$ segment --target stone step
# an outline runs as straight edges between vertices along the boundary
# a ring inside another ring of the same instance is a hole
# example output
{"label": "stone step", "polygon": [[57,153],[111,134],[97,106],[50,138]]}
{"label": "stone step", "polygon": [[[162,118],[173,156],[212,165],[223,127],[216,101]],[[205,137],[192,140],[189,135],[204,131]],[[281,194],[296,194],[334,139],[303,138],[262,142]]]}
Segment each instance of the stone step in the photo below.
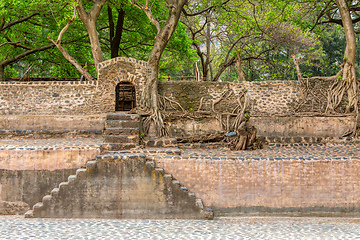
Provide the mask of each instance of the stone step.
{"label": "stone step", "polygon": [[34,218],[33,211],[34,210],[30,210],[25,213],[25,218]]}
{"label": "stone step", "polygon": [[163,168],[155,168],[155,171],[163,174],[163,176],[165,172]]}
{"label": "stone step", "polygon": [[70,183],[74,181],[75,181],[76,177],[76,175],[70,175],[68,178],[68,183]]}
{"label": "stone step", "polygon": [[139,137],[138,135],[105,135],[104,138],[105,138],[104,141],[106,143],[139,143],[140,138]]}
{"label": "stone step", "polygon": [[47,195],[42,198],[42,202],[43,204],[47,202],[51,201],[52,197],[51,195]]}
{"label": "stone step", "polygon": [[143,151],[141,150],[122,150],[120,151],[109,151],[105,153],[108,154],[112,154],[117,155],[122,154],[137,153],[143,153]]}
{"label": "stone step", "polygon": [[140,118],[140,115],[136,114],[129,114],[121,112],[117,112],[115,113],[111,113],[107,114],[107,118],[105,119],[110,120],[137,120],[137,122]]}
{"label": "stone step", "polygon": [[59,192],[59,188],[54,188],[51,192],[51,196],[53,197],[57,197]]}
{"label": "stone step", "polygon": [[[89,173],[96,169],[101,168],[101,166],[108,164],[100,161],[107,161],[112,162],[119,159],[120,160],[133,158],[142,158],[143,160],[147,157],[144,153],[138,152],[122,151],[122,153],[114,154],[108,154],[98,155],[95,161],[88,161],[86,165],[86,169],[78,169],[75,175],[70,175],[68,178],[68,182],[64,182],[60,183],[58,188],[54,188],[51,192],[51,194],[43,197],[41,202],[34,205],[32,210],[26,212],[25,216],[26,218],[41,217],[59,217],[55,214],[59,214],[62,216],[78,217],[77,215],[73,215],[73,210],[66,212],[66,205],[61,205],[60,201],[66,201],[67,191],[74,191],[75,187],[93,186],[88,184],[82,185],[85,184],[77,179],[85,177],[83,180],[89,180]],[[196,206],[199,210],[200,215],[194,215],[197,217],[212,219],[213,217],[213,210],[204,207],[201,199],[196,199],[195,194],[188,191],[188,189],[180,184],[171,174],[166,174],[163,168],[157,168],[155,162],[147,161],[146,166],[151,171],[155,171],[156,175],[148,175],[159,179],[164,179],[164,183],[168,190],[175,194],[179,194],[180,199],[185,199]],[[93,215],[92,210],[86,214],[81,216],[101,217],[103,215]],[[144,163],[144,161],[139,161],[136,159],[134,163]],[[72,203],[76,204],[76,201],[70,199],[72,205]],[[63,210],[68,215],[61,215]],[[184,210],[191,209],[188,205]],[[101,173],[101,178],[105,177]],[[126,203],[130,206],[131,206],[131,203]],[[83,191],[79,190],[79,194]],[[76,207],[81,208],[81,205]],[[93,175],[92,177],[97,177]],[[60,207],[60,209],[55,209]]]}
{"label": "stone step", "polygon": [[105,127],[106,129],[111,128],[138,128],[140,127],[140,123],[139,121],[121,120],[106,120],[105,125]]}
{"label": "stone step", "polygon": [[137,143],[103,143],[100,147],[100,151],[101,153],[109,151],[115,151],[126,150],[139,148],[139,144]]}
{"label": "stone step", "polygon": [[119,155],[113,154],[107,154],[99,155],[95,158],[99,161],[104,161],[113,162],[119,160],[129,159],[140,158],[144,158],[146,157],[145,154],[141,153],[128,153],[126,154],[117,154]]}
{"label": "stone step", "polygon": [[104,135],[139,135],[140,133],[138,126],[137,128],[106,128],[104,132]]}

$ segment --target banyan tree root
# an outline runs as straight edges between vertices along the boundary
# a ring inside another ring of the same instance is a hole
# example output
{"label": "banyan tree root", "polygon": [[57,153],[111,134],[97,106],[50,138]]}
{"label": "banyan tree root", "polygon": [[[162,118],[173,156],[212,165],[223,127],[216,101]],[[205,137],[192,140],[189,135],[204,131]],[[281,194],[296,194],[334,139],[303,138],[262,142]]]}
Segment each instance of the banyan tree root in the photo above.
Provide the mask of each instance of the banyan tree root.
{"label": "banyan tree root", "polygon": [[225,132],[215,132],[217,133],[213,133],[196,135],[188,137],[178,137],[175,139],[179,142],[177,143],[205,143],[216,142],[220,142],[224,140],[226,136],[225,137]]}
{"label": "banyan tree root", "polygon": [[262,143],[258,138],[257,140],[256,135],[257,131],[255,127],[251,126],[247,126],[247,124],[243,124],[239,129],[237,133],[237,137],[229,143],[231,151],[232,150],[250,150],[261,149],[262,147]]}

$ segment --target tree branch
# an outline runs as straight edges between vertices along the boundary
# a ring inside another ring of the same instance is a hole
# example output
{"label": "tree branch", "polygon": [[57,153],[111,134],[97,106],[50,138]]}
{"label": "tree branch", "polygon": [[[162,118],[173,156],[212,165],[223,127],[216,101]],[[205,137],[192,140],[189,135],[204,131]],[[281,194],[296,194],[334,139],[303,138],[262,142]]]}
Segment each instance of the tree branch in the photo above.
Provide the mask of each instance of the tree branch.
{"label": "tree branch", "polygon": [[7,23],[2,24],[0,28],[0,33],[3,29],[4,30],[11,27],[12,26],[23,22],[28,20],[33,17],[37,15],[39,15],[39,13],[34,13],[34,14],[14,20]]}
{"label": "tree branch", "polygon": [[49,44],[51,45],[44,46],[29,50],[16,56],[12,58],[7,59],[1,62],[0,61],[0,65],[6,66],[7,65],[17,61],[24,57],[29,55],[33,53],[42,51],[55,47],[55,45],[53,44]]}
{"label": "tree branch", "polygon": [[21,44],[18,42],[14,42],[10,40],[11,41],[0,44],[0,48],[1,47],[5,45],[13,45],[15,47],[19,47],[27,50],[31,50],[31,48]]}
{"label": "tree branch", "polygon": [[145,13],[150,21],[153,23],[157,30],[157,34],[158,33],[161,31],[161,27],[159,21],[154,18],[151,11],[151,7],[148,6],[149,2],[148,0],[146,1],[146,5],[145,6],[141,5],[134,0],[129,0],[131,4],[139,9]]}
{"label": "tree branch", "polygon": [[56,41],[52,40],[49,36],[48,38],[60,51],[67,60],[88,80],[94,80],[94,78],[88,73],[86,69],[82,68],[82,67],[79,62],[68,53],[68,51],[61,46],[61,40],[63,35],[68,29],[73,22],[76,16],[76,9],[74,5],[74,12],[72,18],[68,21],[66,25],[60,32]]}
{"label": "tree branch", "polygon": [[213,5],[205,9],[199,11],[195,13],[189,13],[185,11],[187,10],[183,9],[182,12],[185,16],[196,16],[204,13],[218,6],[224,5],[228,3],[231,0],[226,0],[226,1],[217,5]]}

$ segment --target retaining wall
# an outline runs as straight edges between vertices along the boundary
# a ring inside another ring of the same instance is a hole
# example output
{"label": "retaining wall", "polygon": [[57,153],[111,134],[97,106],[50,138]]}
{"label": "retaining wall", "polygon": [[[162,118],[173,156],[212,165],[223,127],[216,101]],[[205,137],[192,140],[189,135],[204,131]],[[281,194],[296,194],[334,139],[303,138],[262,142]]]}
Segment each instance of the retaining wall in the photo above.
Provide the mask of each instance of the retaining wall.
{"label": "retaining wall", "polygon": [[59,183],[66,181],[69,175],[75,174],[77,169],[85,166],[86,162],[95,158],[100,152],[99,148],[75,149],[67,148],[69,149],[55,149],[51,148],[43,149],[0,149],[0,214],[21,214],[27,211],[36,203],[41,201],[42,197],[50,193],[51,190],[59,185]]}
{"label": "retaining wall", "polygon": [[[251,117],[249,123],[257,128],[257,135],[264,137],[338,137],[355,128],[355,117],[351,116],[347,117],[263,117],[257,116],[255,117]],[[223,130],[218,120],[214,118],[205,118],[201,120],[196,120],[182,119],[170,122],[167,122],[169,134],[175,137],[196,135],[199,134],[204,134]]]}
{"label": "retaining wall", "polygon": [[232,214],[284,214],[320,216],[358,216],[360,212],[360,159],[335,159],[321,160],[287,159],[272,160],[268,159],[230,159],[158,158],[157,163],[181,182],[191,191],[196,193],[203,201],[205,205],[213,208],[216,216]]}

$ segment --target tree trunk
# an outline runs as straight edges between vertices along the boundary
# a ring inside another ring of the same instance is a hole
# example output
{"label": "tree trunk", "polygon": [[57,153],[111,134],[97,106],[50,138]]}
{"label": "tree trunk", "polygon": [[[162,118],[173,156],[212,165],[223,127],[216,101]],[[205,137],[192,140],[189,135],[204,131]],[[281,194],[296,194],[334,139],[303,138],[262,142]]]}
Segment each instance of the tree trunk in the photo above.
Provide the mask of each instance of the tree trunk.
{"label": "tree trunk", "polygon": [[233,58],[232,58],[226,63],[222,64],[220,68],[217,73],[213,79],[213,81],[218,81],[221,75],[227,68],[235,63],[236,59],[234,56]]}
{"label": "tree trunk", "polygon": [[240,54],[239,50],[238,52],[237,50],[237,60],[236,64],[238,76],[238,80],[241,81],[246,81],[246,79],[243,72],[242,65],[241,61],[242,61]]}
{"label": "tree trunk", "polygon": [[149,78],[145,86],[141,100],[141,106],[151,109],[152,113],[151,117],[155,125],[156,134],[160,136],[166,135],[166,132],[162,117],[159,109],[158,94],[158,83],[159,63],[163,52],[178,23],[183,7],[187,0],[180,0],[175,3],[169,7],[169,12],[167,20],[156,36],[154,46],[148,60]]}
{"label": "tree trunk", "polygon": [[210,12],[207,12],[207,19],[208,19],[206,31],[206,48],[207,50],[206,55],[206,59],[205,64],[203,68],[203,79],[204,81],[208,81],[209,79],[209,70],[210,60],[211,42],[211,25],[210,18],[211,16]]}
{"label": "tree trunk", "polygon": [[94,1],[93,0],[94,4],[91,9],[90,12],[86,12],[82,4],[82,0],[76,0],[77,4],[76,8],[80,18],[87,30],[89,37],[93,57],[95,66],[98,71],[99,63],[103,62],[103,59],[102,52],[98,35],[99,35],[96,29],[96,21],[98,18],[101,10],[106,1],[107,0],[98,0]]}
{"label": "tree trunk", "polygon": [[296,57],[295,55],[291,55],[293,59],[297,74],[298,81],[301,81],[302,79],[301,71],[299,65],[299,59],[300,61],[301,57]]}
{"label": "tree trunk", "polygon": [[5,81],[4,66],[5,65],[0,65],[0,81]]}
{"label": "tree trunk", "polygon": [[65,59],[69,61],[69,63],[70,63],[89,81],[94,80],[94,78],[87,72],[86,68],[84,69],[77,60],[70,55],[67,50],[62,47],[61,44],[50,39],[53,42],[63,55]]}
{"label": "tree trunk", "polygon": [[96,20],[90,20],[89,22],[85,24],[86,28],[88,32],[91,45],[92,53],[94,59],[94,63],[97,70],[98,70],[98,66],[103,60],[102,52],[98,35],[99,35],[96,29],[96,23],[95,25]]}
{"label": "tree trunk", "polygon": [[115,26],[114,24],[112,10],[109,6],[108,8],[108,15],[110,31],[110,38],[111,54],[111,58],[114,58],[119,56],[119,48],[122,36],[124,21],[125,15],[125,11],[121,9],[119,10],[118,11],[118,16],[117,25]]}
{"label": "tree trunk", "polygon": [[346,108],[346,112],[351,112],[351,110],[355,110],[357,114],[357,104],[358,100],[357,91],[357,87],[355,71],[356,40],[355,34],[351,16],[346,0],[335,0],[338,7],[341,17],[346,38],[346,48],[344,57],[344,61],[342,81],[346,81],[348,97],[348,104]]}

